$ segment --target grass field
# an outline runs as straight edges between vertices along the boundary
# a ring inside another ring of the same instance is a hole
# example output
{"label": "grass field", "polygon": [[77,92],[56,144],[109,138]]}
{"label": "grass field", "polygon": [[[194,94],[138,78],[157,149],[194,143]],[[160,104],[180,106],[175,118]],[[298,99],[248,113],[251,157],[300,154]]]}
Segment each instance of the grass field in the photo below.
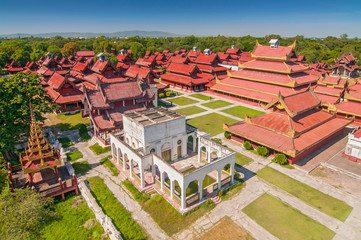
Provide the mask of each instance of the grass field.
{"label": "grass field", "polygon": [[235,223],[227,216],[223,218],[216,224],[216,226],[211,229],[200,237],[198,240],[227,240],[231,239],[246,240],[250,240],[254,239],[246,230]]}
{"label": "grass field", "polygon": [[223,107],[230,105],[231,105],[231,103],[221,100],[217,100],[215,101],[214,101],[202,104],[203,106],[213,109],[215,109]]}
{"label": "grass field", "polygon": [[268,194],[263,194],[263,195],[247,206],[243,210],[243,212],[272,234],[282,240],[288,240],[290,239],[295,240],[314,239],[323,240],[332,239],[335,234],[334,232],[304,214],[278,199]]}
{"label": "grass field", "polygon": [[100,162],[101,164],[106,166],[112,173],[113,176],[115,176],[119,175],[120,172],[116,167],[109,159],[111,157],[110,155],[100,160]]}
{"label": "grass field", "polygon": [[167,101],[172,102],[174,104],[181,106],[187,105],[195,103],[199,102],[198,101],[185,97],[176,97],[178,98],[171,99],[167,99]]}
{"label": "grass field", "polygon": [[242,166],[246,165],[254,161],[253,160],[253,159],[250,158],[238,152],[236,152],[235,159],[236,164]]}
{"label": "grass field", "polygon": [[206,111],[206,110],[197,106],[189,106],[191,107],[187,107],[175,110],[177,112],[183,115],[187,116],[192,115]]}
{"label": "grass field", "polygon": [[97,143],[89,147],[96,155],[99,155],[110,151],[111,149],[111,147],[109,146],[104,148],[102,147]]}
{"label": "grass field", "polygon": [[69,147],[73,145],[73,141],[72,143],[68,137],[62,137],[64,138],[60,138],[58,139],[60,143],[61,143],[63,148],[65,148]]}
{"label": "grass field", "polygon": [[118,229],[121,233],[124,239],[147,239],[146,233],[142,231],[140,227],[131,216],[131,215],[124,207],[114,196],[102,179],[99,177],[93,177],[88,179],[89,184],[92,190],[92,193],[96,200],[103,210],[105,214],[107,214],[112,220],[114,224]]}
{"label": "grass field", "polygon": [[200,99],[201,100],[210,100],[214,98],[205,95],[196,93],[197,94],[190,94],[189,96]]}
{"label": "grass field", "polygon": [[256,173],[258,176],[275,185],[314,207],[323,212],[327,214],[344,222],[352,211],[352,207],[344,202],[329,195],[323,193],[317,190],[282,173],[269,167],[266,167]]}
{"label": "grass field", "polygon": [[41,229],[41,236],[39,236],[39,239],[53,240],[56,239],[68,240],[79,239],[101,239],[101,237],[104,233],[103,229],[99,223],[97,222],[93,213],[88,207],[85,200],[80,196],[74,196],[58,202],[54,204],[54,209],[57,214],[57,219],[46,224],[44,228]]}
{"label": "grass field", "polygon": [[89,171],[91,168],[91,167],[87,161],[82,161],[80,162],[76,162],[72,164],[73,168],[74,168],[75,174],[82,174],[82,175]]}
{"label": "grass field", "polygon": [[241,106],[235,106],[237,107],[233,107],[223,110],[222,111],[222,112],[244,119],[245,114],[246,115],[249,117],[255,117],[266,113],[249,108]]}
{"label": "grass field", "polygon": [[78,129],[80,124],[84,124],[89,127],[90,123],[88,118],[83,118],[80,112],[79,113],[73,114],[59,114],[55,117],[60,121],[55,124],[60,128],[61,131],[65,131],[74,129]]}
{"label": "grass field", "polygon": [[223,123],[232,124],[238,122],[237,120],[215,113],[211,113],[206,115],[205,115],[194,118],[188,120],[187,123],[204,131],[208,132],[212,136],[214,136],[218,134],[223,132]]}
{"label": "grass field", "polygon": [[67,161],[71,161],[72,162],[83,157],[82,153],[78,150],[74,150],[74,151],[66,153],[67,159]]}

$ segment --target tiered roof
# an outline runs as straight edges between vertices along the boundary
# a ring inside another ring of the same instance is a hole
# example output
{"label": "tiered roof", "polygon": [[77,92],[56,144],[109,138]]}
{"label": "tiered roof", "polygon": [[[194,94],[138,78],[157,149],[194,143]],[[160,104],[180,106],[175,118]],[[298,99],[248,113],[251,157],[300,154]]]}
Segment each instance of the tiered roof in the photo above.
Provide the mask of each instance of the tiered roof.
{"label": "tiered roof", "polygon": [[287,96],[304,90],[308,85],[316,83],[320,76],[318,75],[311,75],[307,73],[308,67],[301,63],[292,61],[291,59],[297,56],[295,49],[295,43],[290,46],[285,47],[277,46],[275,47],[263,46],[258,43],[255,49],[251,54],[251,57],[257,58],[244,63],[240,63],[241,71],[228,71],[228,77],[222,80],[217,80],[215,85],[211,86],[210,89],[212,90],[263,102],[268,103],[277,96],[280,91],[283,95]]}
{"label": "tiered roof", "polygon": [[293,158],[297,158],[301,154],[312,147],[345,128],[353,120],[338,118],[334,115],[318,109],[320,101],[317,97],[311,90],[310,90],[287,96],[279,95],[264,108],[273,110],[274,111],[254,118],[245,117],[245,121],[240,122],[230,126],[225,125],[225,130],[230,132],[235,135],[239,136],[287,155]]}
{"label": "tiered roof", "polygon": [[61,160],[59,152],[56,148],[52,147],[43,135],[41,131],[40,127],[36,121],[34,116],[32,112],[31,116],[30,135],[28,139],[28,148],[25,149],[25,153],[19,155],[21,165],[24,173],[27,174],[32,174],[40,171],[43,169],[56,167],[61,164]]}

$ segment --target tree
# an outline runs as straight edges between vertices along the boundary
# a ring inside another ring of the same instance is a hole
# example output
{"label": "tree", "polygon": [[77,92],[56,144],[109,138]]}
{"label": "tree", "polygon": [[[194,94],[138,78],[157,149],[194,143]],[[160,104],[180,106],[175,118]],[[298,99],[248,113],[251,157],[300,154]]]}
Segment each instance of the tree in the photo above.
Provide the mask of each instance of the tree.
{"label": "tree", "polygon": [[267,148],[262,146],[258,146],[256,150],[259,155],[265,157],[268,153],[268,152]]}
{"label": "tree", "polygon": [[76,52],[74,51],[79,51],[80,49],[79,45],[75,42],[69,42],[68,44],[67,42],[61,50],[62,55],[66,57],[67,57],[74,54]]}
{"label": "tree", "polygon": [[140,57],[143,57],[145,53],[145,49],[143,45],[141,43],[135,42],[130,45],[131,53],[133,58],[136,59]]}
{"label": "tree", "polygon": [[45,52],[39,49],[34,49],[32,53],[31,51],[30,58],[32,61],[36,61],[39,60],[43,55],[44,57]]}
{"label": "tree", "polygon": [[0,151],[7,161],[11,161],[10,152],[14,151],[14,146],[19,137],[28,133],[30,121],[30,110],[29,103],[31,101],[36,119],[42,121],[45,119],[42,114],[50,112],[54,109],[58,108],[58,106],[54,104],[51,98],[40,84],[41,80],[40,76],[28,72],[25,74],[21,72],[8,78],[0,78]]}
{"label": "tree", "polygon": [[243,145],[246,150],[252,150],[253,148],[249,141],[245,141]]}
{"label": "tree", "polygon": [[53,202],[53,198],[45,198],[37,192],[33,192],[28,188],[19,188],[21,189],[16,189],[14,193],[10,193],[10,191],[4,191],[0,196],[0,225],[1,239],[37,239],[41,228],[49,221],[55,217],[55,213],[51,209]]}
{"label": "tree", "polygon": [[347,39],[348,35],[349,34],[343,33],[345,34],[341,34],[340,37],[342,39]]}
{"label": "tree", "polygon": [[47,50],[49,52],[56,56],[62,57],[60,56],[62,56],[61,51],[59,47],[55,45],[50,45]]}
{"label": "tree", "polygon": [[118,59],[113,54],[109,54],[108,53],[107,58],[116,68],[117,62],[118,64]]}
{"label": "tree", "polygon": [[277,163],[281,165],[286,165],[288,163],[287,158],[284,154],[278,153],[277,153],[272,161],[273,162]]}
{"label": "tree", "polygon": [[10,57],[15,61],[18,62],[21,66],[25,66],[25,65],[30,59],[30,54],[29,52],[22,49],[17,49],[19,50],[16,50],[14,54]]}

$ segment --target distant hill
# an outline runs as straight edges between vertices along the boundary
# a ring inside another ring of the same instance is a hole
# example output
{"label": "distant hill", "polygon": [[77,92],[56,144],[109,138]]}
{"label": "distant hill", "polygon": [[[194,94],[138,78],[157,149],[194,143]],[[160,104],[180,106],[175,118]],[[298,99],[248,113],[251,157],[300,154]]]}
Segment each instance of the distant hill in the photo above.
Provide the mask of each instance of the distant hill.
{"label": "distant hill", "polygon": [[0,34],[0,38],[18,38],[18,37],[22,38],[34,36],[33,37],[51,38],[57,36],[59,36],[71,38],[76,38],[80,37],[89,38],[101,36],[110,37],[131,37],[135,36],[146,37],[179,37],[184,35],[182,35],[173,33],[158,31],[146,31],[136,30],[132,30],[130,31],[124,31],[109,33],[92,33],[86,32],[88,33],[74,32],[59,32],[45,33],[29,34],[25,33],[7,34]]}

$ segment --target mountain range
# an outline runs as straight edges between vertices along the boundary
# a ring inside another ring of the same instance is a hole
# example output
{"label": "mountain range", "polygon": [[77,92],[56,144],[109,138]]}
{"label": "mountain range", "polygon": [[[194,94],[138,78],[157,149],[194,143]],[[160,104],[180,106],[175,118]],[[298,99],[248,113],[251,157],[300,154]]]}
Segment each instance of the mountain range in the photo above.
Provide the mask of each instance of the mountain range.
{"label": "mountain range", "polygon": [[34,37],[51,38],[56,36],[60,36],[70,38],[79,38],[77,37],[89,38],[101,36],[110,37],[131,37],[135,36],[146,37],[180,37],[184,35],[182,35],[168,32],[158,31],[149,31],[135,30],[131,30],[129,31],[122,31],[110,33],[106,33],[74,32],[60,32],[42,33],[30,34],[26,33],[4,34],[0,34],[0,38],[19,38]]}

